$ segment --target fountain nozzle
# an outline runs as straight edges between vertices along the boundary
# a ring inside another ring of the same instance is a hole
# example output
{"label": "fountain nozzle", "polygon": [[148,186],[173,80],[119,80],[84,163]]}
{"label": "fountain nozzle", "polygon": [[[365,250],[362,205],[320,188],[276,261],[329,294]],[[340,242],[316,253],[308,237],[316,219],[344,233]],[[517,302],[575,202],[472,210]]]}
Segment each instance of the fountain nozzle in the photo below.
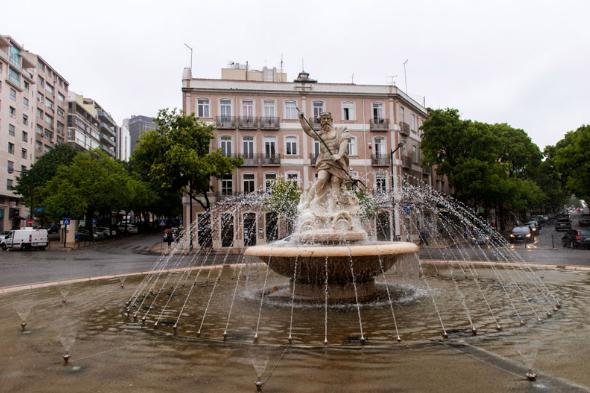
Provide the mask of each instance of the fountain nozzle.
{"label": "fountain nozzle", "polygon": [[520,320],[520,324],[521,326],[525,326],[526,324],[527,323],[523,320]]}
{"label": "fountain nozzle", "polygon": [[444,329],[441,334],[443,335],[441,336],[445,339],[448,339],[448,334]]}
{"label": "fountain nozzle", "polygon": [[551,318],[552,317],[552,313],[550,311],[546,312],[546,314],[547,318]]}
{"label": "fountain nozzle", "polygon": [[401,338],[398,334],[397,338],[396,338],[398,343],[401,342]]}
{"label": "fountain nozzle", "polygon": [[20,325],[21,327],[21,331],[24,332],[26,328],[27,324],[25,321],[22,321]]}
{"label": "fountain nozzle", "polygon": [[259,379],[261,378],[257,378],[255,385],[256,387],[256,392],[262,392],[263,387],[264,383]]}
{"label": "fountain nozzle", "polygon": [[496,329],[498,331],[502,331],[503,329],[503,327],[499,324],[497,324]]}
{"label": "fountain nozzle", "polygon": [[67,353],[63,355],[63,365],[66,366],[69,364],[69,360],[71,356],[69,353]]}
{"label": "fountain nozzle", "polygon": [[360,341],[361,345],[365,345],[367,341],[367,340],[364,336],[360,338]]}
{"label": "fountain nozzle", "polygon": [[288,338],[289,345],[292,345],[293,339],[292,341],[292,337],[291,334]]}
{"label": "fountain nozzle", "polygon": [[473,336],[477,336],[477,329],[474,327],[472,327],[471,331]]}
{"label": "fountain nozzle", "polygon": [[257,343],[258,341],[258,337],[257,333],[254,337],[254,343]]}
{"label": "fountain nozzle", "polygon": [[174,324],[173,329],[173,333],[176,337],[177,333],[177,326],[178,328],[177,324]]}
{"label": "fountain nozzle", "polygon": [[328,346],[328,341],[326,337],[324,340],[324,346]]}
{"label": "fountain nozzle", "polygon": [[562,309],[560,308],[562,307],[560,303],[558,302],[555,307],[558,309]]}
{"label": "fountain nozzle", "polygon": [[223,341],[226,341],[227,339],[227,333],[228,332],[224,331],[223,336]]}
{"label": "fountain nozzle", "polygon": [[527,373],[526,374],[526,378],[530,381],[536,381],[537,374],[531,369],[528,369]]}

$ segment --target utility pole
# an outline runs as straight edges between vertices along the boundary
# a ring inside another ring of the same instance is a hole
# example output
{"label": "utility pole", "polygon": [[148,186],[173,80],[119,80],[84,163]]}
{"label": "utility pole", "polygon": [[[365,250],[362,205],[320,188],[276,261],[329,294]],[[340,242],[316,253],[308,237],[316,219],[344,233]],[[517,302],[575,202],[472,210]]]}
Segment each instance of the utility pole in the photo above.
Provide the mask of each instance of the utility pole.
{"label": "utility pole", "polygon": [[407,59],[403,62],[404,70],[405,86],[405,90],[406,94],[408,94],[407,79],[406,65],[408,61],[408,59]]}

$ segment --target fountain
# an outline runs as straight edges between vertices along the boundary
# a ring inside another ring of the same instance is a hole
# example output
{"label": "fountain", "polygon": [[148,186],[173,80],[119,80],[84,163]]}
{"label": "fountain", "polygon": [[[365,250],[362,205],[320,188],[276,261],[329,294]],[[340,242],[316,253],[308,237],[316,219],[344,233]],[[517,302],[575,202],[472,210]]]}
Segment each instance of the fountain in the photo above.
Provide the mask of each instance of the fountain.
{"label": "fountain", "polygon": [[349,175],[347,147],[349,135],[345,128],[334,127],[331,113],[320,114],[321,131],[315,131],[302,114],[300,120],[303,130],[311,137],[320,142],[320,152],[316,166],[317,179],[302,197],[298,210],[298,218],[291,241],[251,247],[246,250],[245,255],[258,257],[276,272],[287,277],[294,277],[290,284],[292,295],[299,300],[317,301],[327,297],[328,303],[366,302],[375,298],[377,291],[374,277],[391,268],[403,256],[417,252],[419,248],[412,242],[368,242],[367,234],[360,224],[359,215],[359,201],[352,188],[359,183]]}

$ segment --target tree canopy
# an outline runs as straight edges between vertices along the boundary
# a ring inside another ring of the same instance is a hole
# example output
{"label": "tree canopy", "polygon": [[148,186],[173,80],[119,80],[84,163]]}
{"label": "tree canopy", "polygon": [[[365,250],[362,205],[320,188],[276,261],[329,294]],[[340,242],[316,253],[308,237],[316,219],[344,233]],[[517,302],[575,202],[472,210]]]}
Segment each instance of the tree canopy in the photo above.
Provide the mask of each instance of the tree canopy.
{"label": "tree canopy", "polygon": [[566,133],[565,137],[554,146],[546,148],[546,153],[550,162],[561,173],[561,179],[563,184],[569,192],[586,201],[590,201],[590,125],[584,125],[573,131]]}
{"label": "tree canopy", "polygon": [[457,109],[444,110],[430,110],[429,115],[422,125],[423,134],[422,147],[425,165],[437,165],[437,173],[447,175],[457,198],[474,206],[493,207],[512,210],[541,207],[548,197],[535,181],[539,174],[539,169],[543,164],[543,156],[540,150],[523,130],[514,128],[506,124],[493,124],[461,119]]}
{"label": "tree canopy", "polygon": [[234,168],[240,164],[240,160],[233,157],[226,157],[218,150],[210,151],[210,143],[213,138],[213,127],[195,118],[194,114],[184,115],[174,110],[165,109],[160,111],[156,120],[157,128],[142,135],[131,158],[131,166],[142,178],[147,179],[157,188],[169,192],[186,192],[204,208],[208,208],[210,203],[206,193],[211,190],[210,181],[212,176],[219,177],[231,173]]}

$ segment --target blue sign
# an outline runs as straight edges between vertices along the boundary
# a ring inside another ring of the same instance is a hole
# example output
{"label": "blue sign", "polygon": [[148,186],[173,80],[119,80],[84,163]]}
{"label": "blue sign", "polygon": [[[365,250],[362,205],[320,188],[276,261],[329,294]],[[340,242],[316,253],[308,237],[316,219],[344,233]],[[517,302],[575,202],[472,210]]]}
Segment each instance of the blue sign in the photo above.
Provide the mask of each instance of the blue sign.
{"label": "blue sign", "polygon": [[412,210],[412,206],[410,205],[406,205],[403,207],[403,211],[405,215],[410,215]]}
{"label": "blue sign", "polygon": [[63,221],[63,225],[70,225],[70,219],[68,218],[64,218]]}
{"label": "blue sign", "polygon": [[97,224],[97,220],[98,219],[94,218],[92,220],[92,225],[96,225]]}

